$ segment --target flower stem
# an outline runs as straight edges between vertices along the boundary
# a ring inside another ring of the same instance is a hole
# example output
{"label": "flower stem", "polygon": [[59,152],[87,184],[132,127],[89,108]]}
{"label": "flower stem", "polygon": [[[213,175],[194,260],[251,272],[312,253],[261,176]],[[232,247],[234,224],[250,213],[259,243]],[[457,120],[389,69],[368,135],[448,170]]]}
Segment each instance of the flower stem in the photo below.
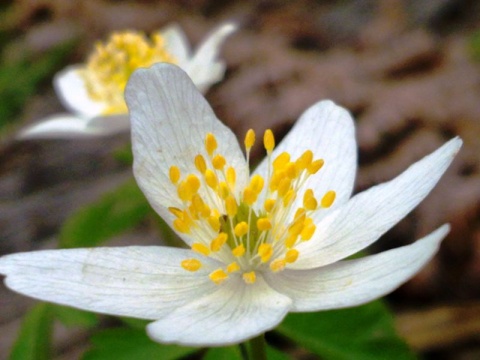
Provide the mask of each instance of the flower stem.
{"label": "flower stem", "polygon": [[260,334],[260,335],[254,338],[249,341],[250,349],[250,360],[267,360],[266,349],[266,344],[264,334]]}

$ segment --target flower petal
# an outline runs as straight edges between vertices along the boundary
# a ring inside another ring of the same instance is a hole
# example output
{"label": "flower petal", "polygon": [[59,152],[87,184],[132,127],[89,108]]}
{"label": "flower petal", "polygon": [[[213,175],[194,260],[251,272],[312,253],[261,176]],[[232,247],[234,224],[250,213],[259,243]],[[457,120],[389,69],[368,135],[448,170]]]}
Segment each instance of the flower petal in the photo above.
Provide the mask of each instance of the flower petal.
{"label": "flower petal", "polygon": [[112,135],[129,129],[129,119],[127,114],[102,116],[91,119],[82,118],[71,114],[56,114],[40,121],[26,128],[21,130],[17,137],[20,139],[65,139]]}
{"label": "flower petal", "polygon": [[173,219],[167,208],[171,206],[182,207],[182,203],[177,194],[177,188],[169,181],[169,168],[173,165],[178,166],[183,177],[193,172],[200,176],[194,165],[194,159],[197,154],[202,154],[206,159],[207,155],[204,145],[205,137],[208,132],[215,134],[218,144],[217,152],[223,154],[228,164],[237,170],[237,187],[242,189],[246,182],[248,171],[245,159],[234,134],[217,119],[211,108],[184,71],[172,64],[160,63],[148,69],[140,69],[132,75],[126,89],[126,99],[130,112],[132,132],[132,143],[134,158],[134,174],[138,183],[152,206],[162,218],[168,221]]}
{"label": "flower petal", "polygon": [[[304,185],[304,189],[313,188],[316,198],[320,198],[328,191],[333,189],[336,193],[336,199],[330,210],[344,203],[350,198],[353,187],[357,162],[357,154],[353,120],[350,114],[343,108],[330,101],[320,101],[305,111],[288,134],[274,150],[272,155],[273,159],[284,151],[290,153],[292,159],[296,159],[307,150],[312,150],[315,159],[324,159],[325,164],[319,172],[308,179]],[[254,170],[266,179],[267,173],[267,158]],[[297,203],[291,208],[295,209],[300,205],[304,193],[297,195]]]}
{"label": "flower petal", "polygon": [[210,86],[223,78],[225,70],[225,65],[223,61],[217,59],[221,45],[230,34],[237,30],[237,25],[233,23],[225,23],[212,31],[200,45],[187,66],[185,68],[186,71],[201,92],[206,92]]}
{"label": "flower petal", "polygon": [[286,270],[277,274],[270,274],[266,279],[269,284],[279,292],[288,296],[293,299],[293,307],[291,311],[299,312],[324,310],[351,307],[365,303],[385,295],[392,291],[408,280],[432,258],[437,251],[441,241],[449,231],[449,225],[444,225],[434,232],[410,245],[359,259],[343,261],[323,267],[307,270]]}
{"label": "flower petal", "polygon": [[173,56],[177,62],[178,66],[183,68],[187,63],[190,57],[190,48],[189,43],[186,37],[184,32],[178,24],[171,24],[161,30],[159,34],[163,37],[165,41],[164,45],[167,52]]}
{"label": "flower petal", "polygon": [[64,69],[55,75],[54,82],[54,86],[58,96],[64,106],[69,110],[83,117],[89,118],[101,114],[106,107],[106,105],[100,102],[94,101],[89,97],[83,80],[77,71],[83,67],[80,65],[73,65]]}
{"label": "flower petal", "polygon": [[292,301],[287,297],[278,293],[269,286],[259,276],[254,284],[246,285],[240,278],[232,279],[218,287],[217,291],[199,298],[195,301],[178,308],[163,318],[148,325],[147,332],[152,339],[163,343],[176,343],[188,345],[217,346],[238,343],[248,339],[271,329],[280,323],[289,310]]}
{"label": "flower petal", "polygon": [[[297,248],[300,252],[300,257],[290,268],[305,269],[314,268],[332,263],[356,253],[374,242],[389,229],[404,217],[425,198],[438,181],[452,161],[461,146],[462,142],[458,137],[451,140],[431,154],[411,166],[399,176],[388,182],[373,187],[353,197],[348,203],[331,213],[317,224],[317,230],[312,240],[300,244]],[[318,220],[313,214],[314,222]]]}
{"label": "flower petal", "polygon": [[202,257],[203,268],[194,273],[184,270],[180,265],[180,261],[197,256],[190,251],[164,247],[143,247],[133,247],[51,250],[21,253],[0,257],[0,274],[6,275],[5,283],[10,289],[35,298],[91,311],[115,315],[149,319],[157,319],[168,314],[173,310],[199,297],[212,292],[217,288],[208,277],[208,273],[218,266],[215,261]]}

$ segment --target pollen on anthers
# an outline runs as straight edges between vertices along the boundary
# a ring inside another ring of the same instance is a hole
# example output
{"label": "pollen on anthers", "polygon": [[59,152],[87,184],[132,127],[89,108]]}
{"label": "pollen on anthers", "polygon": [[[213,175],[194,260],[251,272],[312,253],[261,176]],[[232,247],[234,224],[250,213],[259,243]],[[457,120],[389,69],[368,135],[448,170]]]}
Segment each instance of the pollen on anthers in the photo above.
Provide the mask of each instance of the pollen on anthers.
{"label": "pollen on anthers", "polygon": [[[309,241],[317,230],[311,216],[316,212],[329,207],[333,204],[336,194],[331,190],[317,197],[313,190],[305,186],[307,179],[320,171],[324,164],[323,159],[315,159],[312,150],[306,150],[297,159],[292,159],[288,152],[283,152],[273,158],[272,153],[275,146],[275,140],[272,130],[267,130],[264,135],[263,144],[267,154],[268,167],[265,176],[255,174],[249,177],[245,187],[239,188],[236,170],[219,151],[216,137],[211,133],[206,133],[203,149],[191,160],[196,170],[188,174],[181,174],[178,166],[172,165],[169,171],[170,182],[176,187],[177,196],[182,203],[182,207],[169,207],[170,212],[174,215],[173,226],[176,231],[190,235],[194,241],[191,245],[191,250],[201,255],[183,260],[180,265],[187,271],[194,272],[202,268],[202,257],[210,257],[224,264],[209,274],[209,278],[216,284],[220,284],[234,276],[240,276],[246,284],[256,283],[257,275],[266,271],[279,272],[298,259],[301,255],[296,247],[302,242]],[[244,142],[248,166],[251,151],[256,139],[254,131],[248,130]]]}
{"label": "pollen on anthers", "polygon": [[120,32],[114,32],[110,37],[108,41],[104,43],[100,42],[96,44],[95,50],[90,56],[84,68],[79,70],[80,74],[84,81],[87,92],[89,96],[92,100],[101,102],[107,105],[104,114],[126,113],[128,111],[124,98],[124,92],[128,79],[133,72],[140,67],[149,67],[155,63],[161,62],[176,63],[176,59],[167,51],[165,41],[161,34],[157,33],[148,38],[141,32],[137,31],[122,31]]}

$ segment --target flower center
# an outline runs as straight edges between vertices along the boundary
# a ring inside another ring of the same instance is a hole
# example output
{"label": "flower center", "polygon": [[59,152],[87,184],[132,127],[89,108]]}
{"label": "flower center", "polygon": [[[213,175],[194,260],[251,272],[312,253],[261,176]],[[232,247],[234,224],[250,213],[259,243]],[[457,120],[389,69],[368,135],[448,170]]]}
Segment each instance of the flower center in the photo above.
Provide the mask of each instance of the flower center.
{"label": "flower center", "polygon": [[[257,272],[266,271],[278,272],[283,270],[289,263],[295,262],[300,255],[296,247],[300,243],[311,239],[316,229],[311,216],[314,212],[330,207],[335,199],[335,191],[327,191],[318,202],[313,190],[304,186],[307,179],[318,172],[325,162],[321,159],[314,160],[312,151],[308,150],[296,159],[292,160],[289,153],[283,152],[273,160],[271,155],[275,144],[274,136],[271,130],[266,130],[264,137],[264,146],[267,152],[268,167],[265,180],[259,173],[251,176],[246,186],[242,189],[237,188],[235,168],[227,164],[224,156],[217,152],[217,140],[213,134],[208,133],[205,138],[205,156],[199,153],[193,160],[197,172],[182,177],[179,168],[175,165],[170,167],[170,181],[177,187],[177,194],[183,205],[182,208],[170,207],[170,211],[175,217],[172,225],[178,232],[188,234],[196,241],[190,246],[192,250],[204,256],[213,258],[225,264],[209,274],[210,280],[219,285],[231,276],[241,275],[246,284],[255,283]],[[181,265],[185,270],[194,272],[202,268],[202,261],[192,258],[181,261]],[[251,149],[255,141],[255,134],[253,130],[249,130],[244,138],[248,164]],[[295,201],[299,195],[303,197],[301,201]]]}
{"label": "flower center", "polygon": [[152,35],[150,39],[146,38],[144,34],[140,32],[128,31],[123,31],[112,34],[106,43],[98,42],[94,52],[90,55],[85,68],[79,70],[81,76],[84,80],[87,92],[92,100],[108,104],[103,114],[112,114],[125,113],[128,111],[124,98],[124,91],[128,80],[133,71],[140,67],[149,67],[155,63],[160,62],[176,63],[176,59],[166,50],[164,39],[159,33]]}

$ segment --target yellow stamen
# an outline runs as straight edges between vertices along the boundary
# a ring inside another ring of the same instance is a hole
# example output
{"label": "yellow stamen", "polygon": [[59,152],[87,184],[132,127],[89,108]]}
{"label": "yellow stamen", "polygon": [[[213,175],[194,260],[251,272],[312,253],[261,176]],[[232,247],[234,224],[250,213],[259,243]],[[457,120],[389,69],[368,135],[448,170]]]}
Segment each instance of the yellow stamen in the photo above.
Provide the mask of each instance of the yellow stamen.
{"label": "yellow stamen", "polygon": [[216,175],[212,170],[208,169],[204,172],[205,180],[208,186],[213,189],[217,189],[216,188],[218,184],[218,180]]}
{"label": "yellow stamen", "polygon": [[226,162],[225,158],[221,155],[217,154],[212,160],[212,164],[215,169],[220,170],[225,166]]}
{"label": "yellow stamen", "polygon": [[236,257],[240,257],[244,255],[245,253],[245,248],[243,244],[241,244],[237,246],[232,250],[232,254]]}
{"label": "yellow stamen", "polygon": [[233,196],[229,195],[225,200],[225,203],[226,211],[229,217],[234,217],[237,213],[237,204],[235,199]]}
{"label": "yellow stamen", "polygon": [[173,226],[175,230],[181,233],[190,233],[190,228],[188,224],[184,221],[182,219],[178,219],[178,218],[173,221]]}
{"label": "yellow stamen", "polygon": [[300,237],[301,235],[302,240],[307,241],[311,239],[316,229],[316,226],[312,223],[305,225],[301,232]]}
{"label": "yellow stamen", "polygon": [[312,189],[307,189],[305,192],[303,200],[303,206],[308,210],[314,210],[317,208],[318,204],[318,203],[314,196],[313,191]]}
{"label": "yellow stamen", "polygon": [[324,164],[324,160],[322,159],[321,159],[313,161],[308,167],[307,170],[311,175],[315,174],[322,168]]}
{"label": "yellow stamen", "polygon": [[199,154],[195,158],[195,165],[197,169],[200,173],[204,174],[206,170],[206,162],[203,156]]}
{"label": "yellow stamen", "polygon": [[270,269],[274,272],[282,271],[285,267],[286,265],[286,261],[283,259],[276,259],[270,263]]}
{"label": "yellow stamen", "polygon": [[248,233],[249,229],[249,227],[247,223],[245,222],[241,222],[236,225],[235,224],[234,232],[237,237],[241,237]]}
{"label": "yellow stamen", "polygon": [[275,141],[273,133],[270,129],[267,129],[264,134],[264,146],[267,151],[267,153],[271,153],[271,152],[275,146]]}
{"label": "yellow stamen", "polygon": [[209,278],[216,284],[219,285],[223,282],[228,278],[228,276],[223,269],[218,269],[209,274]]}
{"label": "yellow stamen", "polygon": [[240,270],[240,267],[237,262],[234,262],[230,263],[227,267],[227,272],[230,273],[236,272]]}
{"label": "yellow stamen", "polygon": [[271,229],[272,227],[271,221],[267,218],[259,218],[257,221],[257,226],[258,230],[263,231],[267,231]]}
{"label": "yellow stamen", "polygon": [[207,221],[212,229],[216,232],[217,232],[220,230],[221,224],[219,218],[216,216],[209,216],[207,219]]}
{"label": "yellow stamen", "polygon": [[174,184],[175,184],[179,181],[180,177],[180,171],[178,167],[176,166],[171,166],[169,171],[169,175],[170,181]]}
{"label": "yellow stamen", "polygon": [[212,241],[210,245],[210,249],[214,252],[218,252],[221,248],[227,241],[228,240],[228,236],[226,233],[222,232],[213,240]]}
{"label": "yellow stamen", "polygon": [[210,253],[210,249],[205,245],[201,243],[193,243],[192,246],[192,250],[201,254],[205,256],[208,256]]}
{"label": "yellow stamen", "polygon": [[250,129],[249,129],[246,134],[244,142],[246,150],[249,151],[253,146],[255,142],[255,134],[254,130]]}
{"label": "yellow stamen", "polygon": [[236,180],[236,173],[234,168],[233,167],[229,167],[226,172],[226,177],[228,184],[231,188],[234,188]]}
{"label": "yellow stamen", "polygon": [[255,283],[256,279],[256,275],[254,271],[250,271],[252,272],[244,273],[243,275],[243,279],[247,284],[251,284]]}
{"label": "yellow stamen", "polygon": [[299,254],[298,250],[294,249],[289,249],[291,250],[288,250],[285,256],[285,261],[288,263],[292,263],[296,261],[299,255]]}
{"label": "yellow stamen", "polygon": [[331,190],[326,193],[325,194],[321,200],[321,206],[324,208],[329,208],[333,203],[335,199],[336,195],[335,191],[334,191]]}
{"label": "yellow stamen", "polygon": [[168,209],[170,212],[171,213],[177,218],[181,218],[183,215],[183,211],[180,210],[180,209],[173,207],[169,207]]}
{"label": "yellow stamen", "polygon": [[308,166],[312,163],[313,157],[313,153],[311,150],[307,150],[296,160],[295,164],[297,168],[300,172],[308,168]]}
{"label": "yellow stamen", "polygon": [[200,261],[196,259],[186,259],[181,262],[181,266],[186,270],[192,272],[194,272],[200,269],[202,265]]}
{"label": "yellow stamen", "polygon": [[286,152],[282,152],[281,154],[276,157],[272,164],[273,167],[275,171],[279,171],[284,169],[287,163],[288,164],[290,160],[290,154]]}
{"label": "yellow stamen", "polygon": [[261,258],[261,261],[264,263],[270,260],[270,259],[273,254],[273,248],[271,244],[268,244],[264,243],[260,245],[258,249],[258,254]]}
{"label": "yellow stamen", "polygon": [[273,199],[266,199],[264,203],[264,207],[265,211],[270,212],[271,212],[274,206],[276,201]]}
{"label": "yellow stamen", "polygon": [[216,150],[217,146],[217,141],[215,137],[212,133],[208,133],[205,138],[205,148],[210,157],[213,153]]}

